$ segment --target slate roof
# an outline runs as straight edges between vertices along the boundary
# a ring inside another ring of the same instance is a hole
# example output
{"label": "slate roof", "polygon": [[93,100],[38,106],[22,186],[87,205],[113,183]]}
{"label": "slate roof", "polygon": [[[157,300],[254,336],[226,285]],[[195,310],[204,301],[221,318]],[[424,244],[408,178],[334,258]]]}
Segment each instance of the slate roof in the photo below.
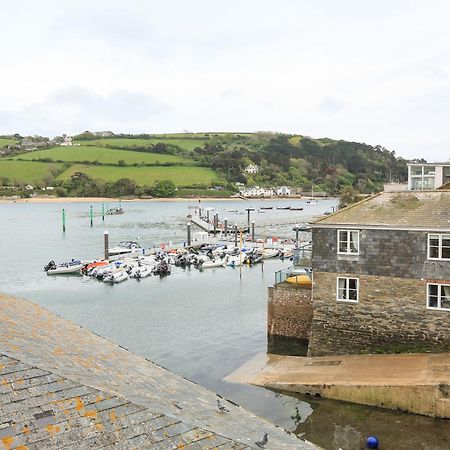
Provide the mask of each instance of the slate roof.
{"label": "slate roof", "polygon": [[333,214],[314,222],[313,227],[340,225],[350,225],[385,226],[403,228],[441,229],[450,230],[450,191],[440,190],[433,191],[384,192],[352,205]]}
{"label": "slate roof", "polygon": [[229,413],[219,413],[216,406],[218,395],[116,345],[26,300],[0,294],[0,449],[113,449],[130,449],[134,448],[203,450],[216,448],[221,450],[255,448],[255,443],[265,432],[269,432],[269,445],[265,448],[280,449],[316,449],[317,447],[292,435],[230,402],[220,400],[229,408]]}

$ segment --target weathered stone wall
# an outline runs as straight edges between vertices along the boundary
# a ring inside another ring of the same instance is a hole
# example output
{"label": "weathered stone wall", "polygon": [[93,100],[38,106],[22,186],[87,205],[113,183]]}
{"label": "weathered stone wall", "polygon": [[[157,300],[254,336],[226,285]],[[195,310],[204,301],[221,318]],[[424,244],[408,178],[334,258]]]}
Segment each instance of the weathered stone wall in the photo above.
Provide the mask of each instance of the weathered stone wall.
{"label": "weathered stone wall", "polygon": [[[377,275],[412,278],[450,279],[450,263],[446,261],[437,261],[427,260],[427,232],[394,230],[360,230],[360,251],[358,256],[337,254],[337,229],[328,228],[314,229],[312,236],[313,247],[312,266],[314,271],[333,272],[343,273],[348,272],[370,275]],[[345,225],[339,229],[346,229]]]}
{"label": "weathered stone wall", "polygon": [[[316,271],[314,275],[314,314],[309,345],[308,356],[386,352],[433,351],[433,352],[450,351],[450,312],[427,309],[426,305],[427,295],[426,280],[380,276],[363,275],[352,272],[331,273]],[[351,276],[359,278],[359,303],[336,302],[336,280],[337,276]]]}
{"label": "weathered stone wall", "polygon": [[309,339],[313,314],[311,288],[307,286],[297,286],[284,283],[269,288],[268,297],[268,335],[272,335],[296,338],[301,340],[305,340]]}

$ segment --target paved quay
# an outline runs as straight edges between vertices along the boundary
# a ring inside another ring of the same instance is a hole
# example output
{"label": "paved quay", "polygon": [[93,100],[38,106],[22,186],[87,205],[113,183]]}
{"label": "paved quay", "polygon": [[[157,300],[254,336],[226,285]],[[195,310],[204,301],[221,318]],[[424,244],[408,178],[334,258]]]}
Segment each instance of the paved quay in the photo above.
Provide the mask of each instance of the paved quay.
{"label": "paved quay", "polygon": [[270,435],[266,449],[318,449],[314,444],[304,441],[263,419],[224,399],[219,399],[230,412],[220,413],[217,408],[218,395],[155,364],[83,328],[64,319],[27,300],[0,294],[0,449],[113,449],[147,448],[152,449],[236,449],[259,448],[255,444],[266,431]]}
{"label": "paved quay", "polygon": [[299,393],[304,393],[321,397],[393,409],[435,417],[450,418],[450,353],[441,353],[437,354],[394,354],[372,355],[346,355],[319,357],[299,357],[261,354],[256,357],[228,376],[227,381],[245,383]]}

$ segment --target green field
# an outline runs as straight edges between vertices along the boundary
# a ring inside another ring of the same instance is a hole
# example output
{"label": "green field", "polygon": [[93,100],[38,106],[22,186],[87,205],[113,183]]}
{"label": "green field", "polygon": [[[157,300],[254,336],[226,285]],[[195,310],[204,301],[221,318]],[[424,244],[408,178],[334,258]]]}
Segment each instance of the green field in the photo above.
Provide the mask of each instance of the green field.
{"label": "green field", "polygon": [[112,182],[122,178],[129,178],[134,181],[137,185],[144,186],[152,186],[156,181],[163,180],[171,180],[178,186],[188,186],[196,184],[208,184],[214,181],[220,181],[220,179],[215,171],[211,169],[202,167],[181,167],[177,166],[165,167],[128,167],[96,166],[75,164],[58,176],[58,179],[65,180],[69,178],[76,172],[81,172],[95,179]]}
{"label": "green field", "polygon": [[17,143],[18,142],[14,139],[8,138],[0,138],[0,148],[3,148],[7,146],[8,145],[12,145]]}
{"label": "green field", "polygon": [[203,138],[186,139],[180,138],[172,138],[168,137],[166,138],[151,138],[147,139],[135,138],[106,138],[94,140],[81,140],[76,142],[84,146],[110,146],[125,147],[129,148],[146,146],[159,143],[172,144],[177,146],[186,150],[192,150],[197,147],[203,147],[207,139]]}
{"label": "green field", "polygon": [[139,163],[168,163],[192,163],[187,159],[178,156],[162,154],[138,152],[105,148],[97,146],[82,146],[66,147],[58,147],[42,150],[35,151],[18,155],[15,159],[35,160],[49,158],[54,161],[78,162],[82,162],[86,161],[91,162],[98,162],[104,164],[117,164],[121,159],[128,165]]}
{"label": "green field", "polygon": [[[0,160],[0,178],[4,177],[8,179],[10,184],[30,184],[34,185],[42,181],[43,176],[50,173],[50,168],[48,163],[38,162],[19,161],[7,160]],[[60,165],[51,163],[53,165]]]}

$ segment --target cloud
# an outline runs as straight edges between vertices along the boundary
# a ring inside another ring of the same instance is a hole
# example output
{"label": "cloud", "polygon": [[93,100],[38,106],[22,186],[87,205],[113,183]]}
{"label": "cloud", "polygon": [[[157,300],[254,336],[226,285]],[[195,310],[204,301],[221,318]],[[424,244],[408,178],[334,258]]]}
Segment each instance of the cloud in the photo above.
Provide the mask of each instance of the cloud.
{"label": "cloud", "polygon": [[316,111],[328,114],[336,114],[340,112],[344,107],[344,103],[334,98],[328,97],[322,100],[319,104]]}
{"label": "cloud", "polygon": [[73,133],[85,130],[113,129],[116,131],[126,129],[133,129],[137,130],[141,127],[149,128],[149,122],[159,115],[168,111],[167,105],[159,99],[143,93],[121,90],[114,91],[107,95],[101,95],[85,88],[74,86],[52,92],[42,101],[21,109],[10,111],[0,110],[0,122],[4,128],[3,132],[17,131],[27,134],[35,134],[54,135],[55,131]]}

